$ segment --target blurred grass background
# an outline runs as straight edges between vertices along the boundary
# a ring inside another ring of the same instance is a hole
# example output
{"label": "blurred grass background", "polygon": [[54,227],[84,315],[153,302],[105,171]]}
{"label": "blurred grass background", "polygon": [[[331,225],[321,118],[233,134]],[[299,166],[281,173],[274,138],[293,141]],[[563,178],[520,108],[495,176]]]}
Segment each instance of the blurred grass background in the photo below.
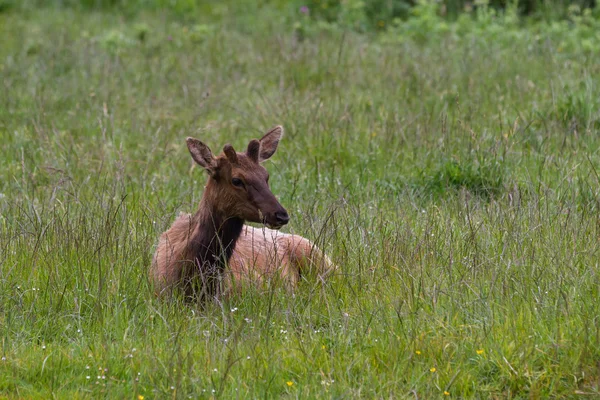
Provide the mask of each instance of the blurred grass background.
{"label": "blurred grass background", "polygon": [[[329,2],[47,1],[0,1],[0,265],[0,394],[9,398],[94,398],[98,397],[193,398],[381,398],[385,397],[532,398],[595,396],[599,390],[598,167],[600,22],[594,3]],[[146,275],[157,238],[181,211],[195,211],[206,177],[192,166],[183,138],[198,136],[216,151],[229,142],[239,148],[277,123],[287,130],[278,152],[268,164],[271,186],[293,218],[287,229],[316,241],[342,268],[324,287],[307,279],[292,296],[278,284],[205,306],[155,300]]]}

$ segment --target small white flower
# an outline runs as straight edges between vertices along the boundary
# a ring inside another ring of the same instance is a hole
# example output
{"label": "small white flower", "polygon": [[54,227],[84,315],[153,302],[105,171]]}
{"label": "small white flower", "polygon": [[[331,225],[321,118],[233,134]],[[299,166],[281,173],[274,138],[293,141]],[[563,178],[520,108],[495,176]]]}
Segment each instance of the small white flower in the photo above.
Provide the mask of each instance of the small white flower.
{"label": "small white flower", "polygon": [[214,367],[213,372],[218,372],[217,368],[215,368]]}
{"label": "small white flower", "polygon": [[247,360],[250,360],[252,358],[249,356],[247,356]]}
{"label": "small white flower", "polygon": [[90,376],[86,376],[86,379],[90,379]]}
{"label": "small white flower", "polygon": [[238,308],[236,307],[232,308],[231,311],[232,313],[238,310]]}
{"label": "small white flower", "polygon": [[173,390],[176,388],[173,386],[171,386],[170,389]]}

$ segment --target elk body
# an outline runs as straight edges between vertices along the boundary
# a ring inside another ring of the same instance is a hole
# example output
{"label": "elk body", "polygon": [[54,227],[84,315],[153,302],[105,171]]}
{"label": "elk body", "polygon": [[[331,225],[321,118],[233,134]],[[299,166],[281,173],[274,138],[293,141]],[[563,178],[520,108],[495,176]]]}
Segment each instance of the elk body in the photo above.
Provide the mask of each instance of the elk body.
{"label": "elk body", "polygon": [[245,225],[229,262],[229,269],[226,278],[226,288],[235,291],[239,291],[249,284],[253,286],[259,285],[270,279],[280,280],[290,289],[294,288],[303,275],[316,275],[321,279],[327,277],[336,267],[320,249],[310,241],[302,236],[283,233],[269,228],[256,228]]}
{"label": "elk body", "polygon": [[[325,274],[333,268],[333,264],[308,240],[299,236],[280,233],[276,231],[289,221],[288,214],[269,189],[267,171],[261,164],[275,153],[284,130],[279,125],[265,134],[261,140],[251,140],[245,153],[237,153],[231,145],[226,145],[221,155],[214,157],[208,146],[196,139],[187,138],[187,146],[194,161],[208,172],[209,177],[196,214],[181,214],[169,229],[161,235],[151,266],[150,277],[159,295],[180,287],[187,296],[205,298],[211,297],[219,293],[220,281],[225,280],[226,290],[239,288],[243,282],[260,281],[276,272],[292,287],[296,284],[303,269],[316,268]],[[269,227],[260,229],[244,225],[244,221],[260,223]],[[224,273],[229,264],[230,273]]]}

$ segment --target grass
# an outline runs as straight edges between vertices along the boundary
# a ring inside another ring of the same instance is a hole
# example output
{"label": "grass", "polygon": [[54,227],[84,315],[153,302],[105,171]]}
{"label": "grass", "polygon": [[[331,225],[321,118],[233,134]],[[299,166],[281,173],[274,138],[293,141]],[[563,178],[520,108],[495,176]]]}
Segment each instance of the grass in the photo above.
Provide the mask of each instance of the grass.
{"label": "grass", "polygon": [[[0,15],[0,77],[0,354],[0,396],[10,398],[275,398],[526,398],[565,398],[600,394],[600,321],[598,261],[599,108],[598,54],[576,49],[557,51],[557,44],[524,37],[511,43],[455,40],[390,43],[368,35],[326,31],[299,38],[277,19],[252,30],[225,19],[217,26],[201,18],[193,24],[152,13],[123,18],[113,14],[50,9]],[[317,241],[342,269],[325,286],[306,280],[292,296],[277,285],[203,306],[155,299],[146,274],[157,239],[180,211],[193,212],[200,198],[206,176],[192,166],[183,138],[189,135],[203,139],[215,150],[230,141],[237,149],[275,124],[283,124],[287,133],[269,166],[271,187],[293,216],[288,229]]]}

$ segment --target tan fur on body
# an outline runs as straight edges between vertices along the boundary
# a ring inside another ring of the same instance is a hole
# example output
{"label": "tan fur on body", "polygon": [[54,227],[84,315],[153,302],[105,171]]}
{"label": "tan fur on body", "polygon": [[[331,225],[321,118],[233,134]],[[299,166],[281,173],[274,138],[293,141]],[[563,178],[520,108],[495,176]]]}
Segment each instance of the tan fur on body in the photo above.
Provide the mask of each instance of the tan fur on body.
{"label": "tan fur on body", "polygon": [[326,277],[335,269],[335,265],[312,242],[302,236],[284,233],[266,228],[257,228],[250,226],[244,226],[242,233],[236,245],[229,263],[226,284],[226,290],[238,291],[246,285],[260,285],[271,279],[281,280],[289,290],[295,288],[302,275],[318,276],[320,280]]}
{"label": "tan fur on body", "polygon": [[[246,286],[260,286],[269,280],[281,280],[288,289],[294,289],[303,275],[318,276],[319,279],[324,279],[335,270],[335,266],[321,250],[309,240],[299,235],[288,234],[266,228],[260,228],[244,225],[241,236],[237,240],[234,250],[224,274],[224,293],[239,292]],[[159,244],[155,257],[160,257],[152,263],[157,266],[169,267],[156,271],[156,277],[162,282],[161,289],[174,287],[180,278],[170,260],[182,260],[181,255],[185,248],[185,243],[189,240],[192,227],[192,214],[180,214],[170,229],[162,235]]]}
{"label": "tan fur on body", "polygon": [[160,236],[159,242],[153,258],[150,274],[151,280],[154,284],[157,295],[165,294],[170,291],[181,281],[183,269],[193,263],[191,257],[187,254],[194,227],[191,214],[180,214],[170,228]]}

